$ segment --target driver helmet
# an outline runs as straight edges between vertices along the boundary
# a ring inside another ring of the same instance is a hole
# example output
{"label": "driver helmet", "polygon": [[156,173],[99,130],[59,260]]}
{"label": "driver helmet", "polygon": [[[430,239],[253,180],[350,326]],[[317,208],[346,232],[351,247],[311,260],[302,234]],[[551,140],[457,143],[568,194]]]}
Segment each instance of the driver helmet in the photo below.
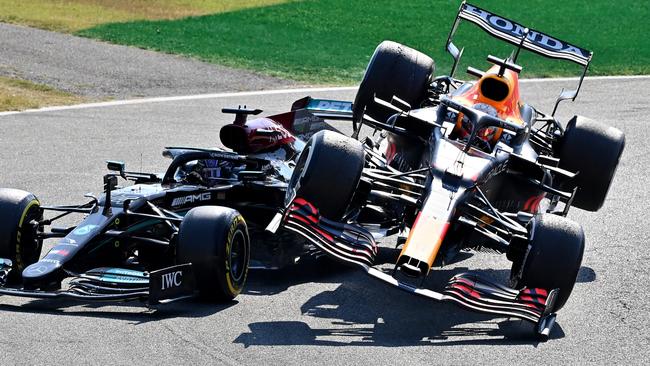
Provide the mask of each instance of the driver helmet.
{"label": "driver helmet", "polygon": [[[465,88],[458,89],[453,98],[463,104],[474,108],[494,117],[523,123],[519,110],[519,98],[518,73],[507,68],[500,76],[498,65],[494,65],[474,84],[470,84]],[[485,147],[493,147],[504,135],[504,140],[507,144],[509,135],[503,133],[503,129],[496,127],[488,127],[476,132],[477,139],[486,143]],[[462,118],[456,117],[454,131],[459,138],[468,138],[472,131],[473,124],[464,116]]]}
{"label": "driver helmet", "polygon": [[[487,127],[478,131],[476,137],[488,143],[496,140],[501,133],[501,129],[496,127]],[[458,134],[461,139],[468,139],[472,131],[473,125],[465,115],[457,123]],[[487,114],[494,117],[498,117],[498,113],[494,107],[485,103],[477,103],[472,107]]]}

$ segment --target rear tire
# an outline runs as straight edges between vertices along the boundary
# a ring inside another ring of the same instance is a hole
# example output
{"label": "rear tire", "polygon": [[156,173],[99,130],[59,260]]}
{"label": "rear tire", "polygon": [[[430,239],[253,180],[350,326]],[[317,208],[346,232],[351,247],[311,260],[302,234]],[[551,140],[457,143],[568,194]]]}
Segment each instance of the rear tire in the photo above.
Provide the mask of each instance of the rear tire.
{"label": "rear tire", "polygon": [[332,131],[318,131],[308,142],[299,157],[287,189],[286,204],[295,197],[303,198],[315,206],[321,215],[331,220],[337,221],[342,218],[351,201],[359,182],[364,165],[364,148],[359,141]]}
{"label": "rear tire", "polygon": [[190,210],[183,219],[179,228],[176,256],[178,264],[191,263],[193,268],[200,297],[211,301],[229,301],[233,299],[242,291],[247,277],[250,254],[250,241],[246,224],[242,216],[235,210],[229,208],[213,206],[202,206]]}
{"label": "rear tire", "polygon": [[560,310],[568,299],[574,286],[583,256],[585,239],[582,227],[578,224],[564,217],[550,214],[542,214],[530,222],[533,227],[532,238],[529,251],[524,258],[524,263],[514,263],[511,272],[511,280],[515,288],[542,288],[547,290],[560,289],[554,307],[554,311]]}
{"label": "rear tire", "polygon": [[10,259],[13,263],[12,270],[9,274],[8,283],[14,283],[19,282],[22,277],[22,271],[28,266],[38,261],[42,248],[42,240],[36,238],[37,230],[28,223],[34,220],[42,220],[42,213],[40,209],[40,204],[36,197],[32,194],[21,190],[2,188],[0,191],[0,258]]}
{"label": "rear tire", "polygon": [[425,98],[427,89],[435,70],[435,65],[432,58],[416,50],[392,41],[384,41],[376,49],[370,60],[354,101],[353,108],[354,121],[360,121],[364,113],[381,122],[385,122],[395,112],[386,110],[374,104],[373,99],[375,95],[382,100],[390,101],[392,97],[396,96],[408,103],[414,108],[418,107]]}
{"label": "rear tire", "polygon": [[624,148],[625,142],[624,134],[618,129],[576,115],[568,123],[564,134],[559,144],[560,168],[579,173],[574,179],[568,180],[562,185],[564,189],[571,190],[578,187],[572,206],[590,211],[596,211],[601,208],[604,202]]}

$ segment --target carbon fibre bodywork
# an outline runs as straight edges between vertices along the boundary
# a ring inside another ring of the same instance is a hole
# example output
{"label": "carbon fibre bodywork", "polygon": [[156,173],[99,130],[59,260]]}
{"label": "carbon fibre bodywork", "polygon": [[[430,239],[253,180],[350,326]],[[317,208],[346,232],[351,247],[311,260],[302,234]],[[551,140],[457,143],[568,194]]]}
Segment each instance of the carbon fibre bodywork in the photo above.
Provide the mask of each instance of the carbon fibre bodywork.
{"label": "carbon fibre bodywork", "polygon": [[[379,139],[367,138],[362,142],[365,153],[364,167],[353,198],[341,204],[347,208],[343,217],[326,217],[319,210],[319,204],[332,205],[313,195],[314,187],[306,189],[310,197],[301,195],[301,187],[313,183],[302,177],[311,175],[310,166],[328,166],[314,163],[312,155],[298,161],[285,206],[267,227],[270,232],[286,229],[300,234],[334,259],[360,268],[373,277],[406,291],[440,301],[452,301],[473,310],[519,318],[536,324],[536,333],[544,339],[548,338],[559,310],[569,297],[582,259],[584,236],[579,225],[566,218],[570,206],[595,211],[601,207],[624,147],[624,136],[620,131],[594,122],[584,128],[590,132],[576,134],[593,140],[599,147],[583,146],[582,159],[608,161],[600,168],[567,155],[565,146],[581,143],[570,138],[568,130],[580,123],[581,117],[574,117],[565,128],[554,115],[559,102],[576,97],[582,83],[582,77],[576,90],[562,91],[550,116],[528,105],[519,96],[519,73],[523,68],[515,63],[522,48],[546,57],[571,61],[584,67],[583,78],[591,60],[591,52],[463,2],[447,41],[447,48],[455,60],[450,75],[432,78],[433,62],[429,57],[403,45],[389,41],[382,42],[371,58],[349,117],[354,123],[354,139],[359,137],[362,125],[381,132]],[[485,72],[469,67],[467,72],[479,79],[475,81],[462,81],[453,77],[462,53],[451,41],[461,19],[472,22],[496,37],[516,46],[509,58],[501,59],[491,55],[486,59],[495,65]],[[462,251],[484,249],[505,255],[512,263],[509,286],[498,284],[475,273],[459,273],[436,291],[421,286],[435,264],[444,265]],[[376,260],[381,249],[374,240],[398,233],[397,247],[401,249],[390,270]],[[418,99],[412,96],[424,80],[429,85]],[[542,242],[542,237],[561,242],[558,246]],[[307,144],[328,140],[323,135]],[[544,221],[556,221],[556,227],[547,226]],[[589,188],[592,184],[598,185],[597,193]]]}
{"label": "carbon fibre bodywork", "polygon": [[[279,122],[264,118],[246,121],[246,110],[237,109],[235,122],[227,127],[246,128],[250,134],[244,137],[255,139],[255,152],[251,151],[248,143],[237,145],[248,153],[211,149],[180,147],[166,147],[162,155],[172,160],[165,173],[157,174],[125,171],[124,163],[109,160],[108,169],[114,171],[104,176],[104,193],[98,197],[87,195],[89,202],[70,206],[42,206],[35,200],[39,212],[36,218],[25,224],[38,240],[57,240],[52,248],[34,263],[25,263],[18,257],[3,259],[0,265],[0,294],[40,298],[64,297],[83,300],[143,300],[150,304],[186,298],[194,293],[194,274],[189,263],[178,263],[176,252],[180,225],[189,209],[204,206],[230,207],[245,217],[253,248],[251,267],[276,268],[295,263],[297,258],[309,252],[312,248],[304,239],[289,232],[273,235],[264,231],[265,226],[284,204],[286,184],[291,175],[293,160],[303,144],[299,132],[293,131],[294,118],[300,119],[297,124],[303,133],[309,133],[311,123],[322,123],[321,119],[301,110],[293,111],[276,118],[286,124],[286,128]],[[83,215],[76,226],[56,227],[51,224],[64,217],[73,214]],[[175,293],[173,288],[163,285],[174,273],[181,292]],[[116,186],[119,177],[133,183],[124,187]]]}

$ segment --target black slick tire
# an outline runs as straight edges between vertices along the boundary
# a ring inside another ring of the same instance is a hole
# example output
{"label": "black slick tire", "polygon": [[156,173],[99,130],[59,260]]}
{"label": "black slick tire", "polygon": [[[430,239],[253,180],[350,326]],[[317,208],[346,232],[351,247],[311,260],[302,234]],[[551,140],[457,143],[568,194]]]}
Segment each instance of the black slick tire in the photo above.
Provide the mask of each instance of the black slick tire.
{"label": "black slick tire", "polygon": [[250,256],[250,240],[245,220],[236,210],[217,206],[203,206],[191,209],[182,220],[179,230],[176,252],[176,259],[178,264],[191,263],[193,268],[200,297],[206,300],[224,302],[234,299],[242,290],[246,281]]}
{"label": "black slick tire", "polygon": [[303,198],[315,206],[321,215],[329,219],[337,221],[342,218],[351,201],[359,182],[364,165],[364,148],[359,141],[332,131],[320,131],[311,137],[299,157],[287,190],[287,201],[295,197]]}
{"label": "black slick tire", "polygon": [[564,217],[550,214],[541,214],[531,221],[532,229],[532,238],[529,249],[522,263],[513,263],[511,274],[511,281],[515,288],[542,288],[548,290],[559,289],[553,311],[557,311],[563,307],[572,292],[581,264],[584,250],[585,240],[583,229],[580,225]]}
{"label": "black slick tire", "polygon": [[575,116],[568,123],[564,134],[559,142],[560,167],[571,172],[578,172],[577,176],[573,179],[565,181],[562,187],[566,190],[572,190],[576,187],[578,188],[572,205],[576,207],[590,211],[596,211],[601,208],[604,202],[624,148],[625,140],[624,134],[617,129],[580,116]]}
{"label": "black slick tire", "polygon": [[380,122],[385,122],[395,112],[386,110],[373,103],[374,96],[389,102],[394,95],[408,103],[414,108],[418,107],[424,99],[426,92],[435,70],[435,65],[432,58],[414,49],[392,41],[383,41],[376,49],[370,60],[359,88],[353,104],[354,121],[360,121],[364,112]]}
{"label": "black slick tire", "polygon": [[42,241],[36,238],[37,231],[30,223],[35,220],[39,221],[42,217],[39,200],[32,194],[21,190],[14,189],[0,188],[0,258],[10,259],[13,265],[12,270],[9,274],[8,282],[13,283],[18,282],[22,275],[22,271],[28,266],[36,262],[40,257],[42,246]]}

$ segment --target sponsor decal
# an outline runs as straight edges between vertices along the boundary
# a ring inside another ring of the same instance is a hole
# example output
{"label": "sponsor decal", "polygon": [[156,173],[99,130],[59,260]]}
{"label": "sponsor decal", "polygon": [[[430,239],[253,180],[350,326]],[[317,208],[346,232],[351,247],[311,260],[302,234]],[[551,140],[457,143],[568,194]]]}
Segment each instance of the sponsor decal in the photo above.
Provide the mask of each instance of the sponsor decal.
{"label": "sponsor decal", "polygon": [[295,117],[293,125],[293,129],[296,133],[301,134],[308,133],[308,132],[317,128],[321,129],[326,125],[324,121],[320,118],[310,114],[307,114],[301,117]]}
{"label": "sponsor decal", "polygon": [[270,126],[262,128],[253,130],[249,137],[249,144],[256,146],[264,147],[267,145],[273,145],[281,142],[286,139],[292,139],[292,137],[287,130],[282,127],[276,127]]}
{"label": "sponsor decal", "polygon": [[[132,283],[147,284],[149,280],[148,279],[146,273],[141,272],[133,270],[115,268],[111,268],[102,273],[98,274],[100,280],[109,282]],[[95,275],[95,273],[88,273],[90,276]]]}
{"label": "sponsor decal", "polygon": [[46,263],[50,263],[56,266],[60,266],[61,262],[59,260],[47,258],[44,258],[39,261],[39,262]]}
{"label": "sponsor decal", "polygon": [[203,193],[181,197],[173,198],[171,206],[173,207],[182,206],[186,204],[191,203],[203,201],[207,201],[211,200],[211,193],[209,192],[205,192]]}
{"label": "sponsor decal", "polygon": [[64,257],[68,256],[69,252],[68,250],[62,249],[53,248],[48,254],[48,256],[53,255],[57,256]]}
{"label": "sponsor decal", "polygon": [[[310,103],[309,108],[328,111],[339,112],[352,112],[352,103],[348,102],[337,101],[325,100],[313,100],[313,103]],[[311,104],[316,104],[314,103],[317,102],[315,107]]]}
{"label": "sponsor decal", "polygon": [[[517,23],[510,20],[491,13],[487,11],[469,4],[463,4],[458,16],[476,24],[492,35],[514,44],[519,44],[525,32],[525,27]],[[550,57],[567,59],[582,65],[586,65],[590,59],[591,53],[586,50],[540,32],[530,29],[523,44],[524,48],[537,52]]]}
{"label": "sponsor decal", "polygon": [[244,277],[242,282],[238,283],[236,281],[241,279],[232,278],[233,274],[231,270],[231,257],[232,243],[238,227],[241,223],[245,223],[244,218],[239,214],[231,224],[228,234],[226,242],[227,242],[226,251],[225,261],[226,273],[226,280],[228,287],[232,294],[236,295],[240,293],[241,289],[240,284],[244,282],[247,275],[246,270],[243,275]]}
{"label": "sponsor decal", "polygon": [[161,290],[165,290],[174,287],[180,287],[182,283],[183,275],[182,271],[175,271],[177,272],[166,273],[162,275],[161,282]]}
{"label": "sponsor decal", "polygon": [[147,273],[134,270],[118,268],[110,268],[105,271],[106,274],[115,275],[122,275],[135,277],[140,276],[147,276]]}
{"label": "sponsor decal", "polygon": [[223,152],[212,152],[208,154],[210,155],[209,156],[214,159],[230,160],[237,159],[241,159],[241,156],[235,154],[231,154]]}
{"label": "sponsor decal", "polygon": [[86,235],[95,230],[98,226],[99,225],[90,224],[86,224],[86,225],[76,228],[73,232],[74,235],[82,236]]}
{"label": "sponsor decal", "polygon": [[314,116],[315,117],[306,117],[298,119],[294,122],[294,129],[297,133],[302,134],[306,134],[311,132],[310,136],[315,132],[325,129],[329,127],[324,120]]}

